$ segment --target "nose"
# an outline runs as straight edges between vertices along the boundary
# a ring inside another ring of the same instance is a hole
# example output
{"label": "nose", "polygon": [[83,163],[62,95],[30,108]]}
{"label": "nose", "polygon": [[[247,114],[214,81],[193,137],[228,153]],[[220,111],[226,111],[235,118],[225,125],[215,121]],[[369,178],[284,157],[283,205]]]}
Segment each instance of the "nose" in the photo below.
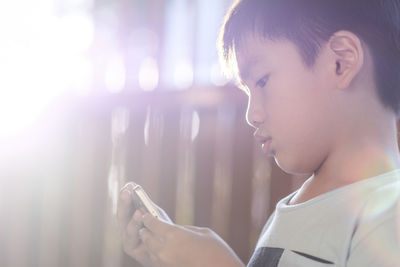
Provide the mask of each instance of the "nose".
{"label": "nose", "polygon": [[247,123],[251,126],[255,128],[260,128],[260,127],[264,122],[264,116],[263,109],[260,103],[250,97],[248,101],[248,105],[247,109],[246,116]]}

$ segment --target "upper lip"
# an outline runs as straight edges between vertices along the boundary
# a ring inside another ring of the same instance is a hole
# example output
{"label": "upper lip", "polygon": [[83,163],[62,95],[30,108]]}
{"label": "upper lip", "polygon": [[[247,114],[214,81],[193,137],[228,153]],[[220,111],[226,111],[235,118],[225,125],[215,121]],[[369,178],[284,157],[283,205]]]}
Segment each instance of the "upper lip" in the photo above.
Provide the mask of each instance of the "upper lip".
{"label": "upper lip", "polygon": [[259,142],[262,144],[263,144],[269,140],[272,139],[270,136],[261,135],[260,132],[259,134],[257,130],[254,134],[254,136],[257,140]]}

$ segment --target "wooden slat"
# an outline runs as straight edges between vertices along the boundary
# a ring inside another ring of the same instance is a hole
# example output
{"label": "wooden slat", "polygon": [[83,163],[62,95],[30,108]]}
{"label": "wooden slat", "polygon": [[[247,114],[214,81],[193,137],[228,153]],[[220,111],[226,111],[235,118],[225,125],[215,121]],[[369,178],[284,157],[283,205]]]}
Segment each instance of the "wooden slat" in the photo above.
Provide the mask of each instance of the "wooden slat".
{"label": "wooden slat", "polygon": [[194,224],[198,226],[205,226],[209,227],[211,224],[211,209],[213,202],[213,186],[215,162],[215,143],[216,125],[217,121],[216,116],[217,114],[215,109],[203,109],[198,111],[200,120],[200,126],[198,135],[195,141],[196,146],[195,155],[196,164],[195,169],[195,207]]}
{"label": "wooden slat", "polygon": [[175,222],[179,224],[188,225],[194,225],[194,194],[195,190],[194,186],[195,174],[194,170],[195,162],[194,155],[195,157],[194,145],[192,137],[195,138],[194,134],[192,127],[198,113],[192,109],[184,109],[181,110],[180,123],[179,130],[180,128],[180,137],[176,156],[178,160],[177,165],[176,204],[175,205],[176,209],[175,214]]}
{"label": "wooden slat", "polygon": [[[133,181],[140,184],[143,178],[142,176],[143,168],[143,159],[142,155],[145,148],[144,135],[144,130],[146,118],[147,110],[145,109],[139,109],[134,106],[130,109],[129,116],[129,127],[126,134],[126,163],[125,161],[126,177],[127,181]],[[121,186],[124,184],[122,182]]]}
{"label": "wooden slat", "polygon": [[[6,208],[2,217],[7,223],[5,235],[3,234],[7,241],[5,249],[6,253],[6,264],[3,266],[29,266],[30,262],[30,232],[29,233],[31,223],[30,216],[30,204],[29,202],[31,194],[28,187],[19,186],[11,187],[8,184],[8,190],[10,190],[6,196],[9,207]],[[14,178],[19,179],[22,177],[16,177],[10,176],[7,178],[12,179]]]}
{"label": "wooden slat", "polygon": [[180,133],[180,118],[181,113],[179,109],[175,110],[170,110],[164,111],[164,120],[163,135],[160,148],[160,174],[158,178],[158,188],[160,204],[172,219],[175,217],[177,184],[178,148]]}
{"label": "wooden slat", "polygon": [[98,254],[94,260],[95,251],[102,252],[102,241],[94,237],[100,234],[104,223],[104,218],[100,217],[99,212],[103,213],[103,209],[107,193],[105,189],[107,178],[108,162],[107,158],[110,152],[110,119],[111,111],[108,115],[96,113],[100,111],[94,111],[86,116],[77,119],[78,123],[77,128],[78,132],[75,146],[80,149],[76,151],[76,163],[73,175],[71,178],[74,190],[71,199],[72,210],[71,227],[71,233],[70,264],[73,266],[96,266],[100,265]]}
{"label": "wooden slat", "polygon": [[[148,113],[147,109],[139,108],[134,105],[124,107],[128,110],[128,120],[129,120],[125,134],[120,134],[118,142],[114,144],[116,152],[112,159],[114,167],[117,171],[114,178],[116,184],[118,184],[118,192],[113,193],[114,205],[115,205],[118,199],[119,189],[128,182],[131,181],[143,185],[143,181],[147,178],[143,176],[145,164],[143,163],[144,157],[143,158],[144,152],[147,149],[144,140],[144,131],[147,113]],[[122,245],[119,234],[116,228],[116,222],[110,218],[107,218],[107,233],[104,253],[111,253],[111,257],[104,260],[103,264],[109,264],[103,266],[110,266],[112,262],[116,266],[139,266],[139,264],[131,258],[122,252]],[[115,210],[113,215],[115,216]]]}
{"label": "wooden slat", "polygon": [[159,189],[158,184],[161,173],[160,171],[161,159],[160,151],[163,140],[164,129],[165,125],[164,114],[162,113],[162,109],[156,106],[152,106],[147,109],[147,114],[145,126],[147,129],[145,134],[145,138],[147,138],[147,143],[143,150],[142,159],[142,163],[141,184],[147,192],[154,202],[159,203]]}
{"label": "wooden slat", "polygon": [[252,130],[246,123],[244,119],[244,108],[237,115],[236,119],[237,123],[235,128],[234,137],[233,156],[234,154],[233,172],[232,197],[230,235],[229,242],[238,255],[244,262],[248,262],[250,248],[249,247],[249,240],[251,221],[251,215],[250,211],[251,201],[252,182],[251,182],[253,175],[253,166],[252,162],[253,158],[253,149]]}
{"label": "wooden slat", "polygon": [[[93,115],[93,136],[95,144],[92,150],[93,155],[91,168],[93,168],[91,181],[92,185],[88,189],[87,193],[91,192],[91,206],[90,211],[87,216],[90,226],[90,242],[91,244],[89,253],[87,256],[89,259],[89,266],[102,266],[102,259],[99,255],[103,254],[103,248],[105,225],[105,220],[107,213],[105,209],[107,206],[108,186],[107,182],[108,178],[108,172],[110,164],[111,144],[111,117],[112,113],[110,112],[95,111]],[[125,122],[122,114],[121,125]],[[93,190],[93,185],[96,184],[95,190]],[[120,126],[124,129],[124,124]]]}
{"label": "wooden slat", "polygon": [[[111,125],[111,148],[107,187],[108,191],[108,197],[102,200],[106,202],[102,208],[104,224],[104,232],[99,234],[104,240],[102,250],[100,254],[101,266],[105,267],[110,266],[122,266],[123,258],[121,241],[115,218],[116,214],[120,188],[127,182],[126,165],[127,150],[131,149],[129,145],[131,143],[129,140],[128,131],[130,128],[131,116],[129,108],[120,107],[112,110]],[[133,140],[141,140],[137,138]]]}
{"label": "wooden slat", "polygon": [[251,214],[250,237],[249,235],[250,243],[250,247],[249,256],[253,253],[261,231],[267,220],[272,211],[270,208],[270,201],[271,179],[271,169],[273,158],[267,157],[263,154],[262,154],[260,145],[255,139],[254,141],[253,150],[254,148],[253,172],[251,200]]}
{"label": "wooden slat", "polygon": [[218,108],[217,119],[217,126],[215,140],[215,148],[216,150],[213,189],[212,221],[211,228],[219,234],[223,239],[227,240],[229,237],[229,230],[231,214],[230,214],[232,205],[231,200],[233,196],[232,191],[232,187],[233,157],[235,142],[233,134],[235,131],[237,107],[233,105],[223,105]]}

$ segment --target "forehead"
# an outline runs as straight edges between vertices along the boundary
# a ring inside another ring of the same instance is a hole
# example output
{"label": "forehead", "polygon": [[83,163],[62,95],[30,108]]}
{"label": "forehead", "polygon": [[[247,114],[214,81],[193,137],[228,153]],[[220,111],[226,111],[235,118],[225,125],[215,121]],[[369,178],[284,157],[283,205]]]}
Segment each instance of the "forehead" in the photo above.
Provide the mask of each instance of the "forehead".
{"label": "forehead", "polygon": [[264,37],[252,34],[247,34],[241,39],[239,45],[235,48],[236,62],[236,71],[239,78],[243,80],[248,78],[253,67],[260,65],[273,67],[288,61],[292,61],[300,58],[297,48],[293,43],[283,38],[273,40],[265,38]]}

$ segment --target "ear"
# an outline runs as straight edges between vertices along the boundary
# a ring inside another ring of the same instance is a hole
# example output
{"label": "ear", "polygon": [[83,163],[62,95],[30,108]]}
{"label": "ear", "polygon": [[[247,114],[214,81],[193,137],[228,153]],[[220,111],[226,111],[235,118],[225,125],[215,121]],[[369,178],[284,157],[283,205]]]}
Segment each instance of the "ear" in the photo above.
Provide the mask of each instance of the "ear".
{"label": "ear", "polygon": [[364,63],[364,51],[361,42],[360,38],[354,34],[348,31],[338,31],[330,38],[329,42],[329,46],[333,54],[335,61],[335,72],[337,83],[338,88],[343,89],[349,87],[350,83],[354,80],[355,76],[358,74]]}

